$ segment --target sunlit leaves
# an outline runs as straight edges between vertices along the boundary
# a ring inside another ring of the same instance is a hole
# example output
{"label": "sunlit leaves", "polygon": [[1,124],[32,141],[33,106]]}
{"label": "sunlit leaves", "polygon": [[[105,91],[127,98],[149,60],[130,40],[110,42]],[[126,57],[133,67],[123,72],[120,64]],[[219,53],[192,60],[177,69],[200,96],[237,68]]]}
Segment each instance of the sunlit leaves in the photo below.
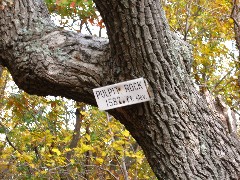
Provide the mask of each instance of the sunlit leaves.
{"label": "sunlit leaves", "polygon": [[63,16],[67,16],[70,17],[74,14],[78,15],[79,16],[84,20],[89,18],[92,17],[96,17],[96,13],[95,12],[96,10],[92,1],[90,0],[51,0],[47,0],[46,2],[48,6],[51,13],[53,13],[51,12],[57,13]]}
{"label": "sunlit leaves", "polygon": [[[89,25],[99,27],[100,29],[104,28],[104,25],[102,19],[99,15],[99,14],[96,10],[95,5],[92,0],[46,0],[47,5],[49,10],[52,15],[57,17],[54,21],[59,20],[60,26],[65,27],[69,29],[74,30],[78,32],[82,31],[84,25],[89,32],[91,34],[92,34],[91,29],[90,31]],[[59,19],[59,14],[61,18]]]}
{"label": "sunlit leaves", "polygon": [[198,1],[192,0],[169,0],[163,1],[164,7],[172,30],[181,34],[183,39],[193,45],[194,61],[193,63],[192,74],[201,91],[203,92],[207,90],[211,91],[214,95],[222,94],[228,104],[238,110],[239,106],[236,102],[240,97],[239,87],[233,77],[236,77],[239,72],[237,65],[238,59],[235,46],[230,43],[235,44],[235,36],[233,28],[233,21],[230,17],[232,9],[232,1],[228,0],[215,0],[211,1],[203,0]]}
{"label": "sunlit leaves", "polygon": [[[128,172],[129,178],[147,179],[154,176],[144,156],[142,151],[124,127],[112,117],[94,107],[83,105],[75,104],[71,101],[67,101],[64,99],[50,97],[46,98],[32,96],[20,91],[10,82],[2,95],[4,100],[1,105],[1,123],[0,162],[1,168],[0,172],[7,180],[10,176],[16,179],[46,178],[57,179],[64,176],[80,178],[87,176],[98,179],[100,173],[106,179],[114,177],[122,179],[124,175],[122,168],[124,162]],[[74,108],[81,108],[81,119],[80,138],[76,146],[73,148],[69,147],[75,131],[73,131],[75,122]],[[72,153],[71,159],[66,158],[68,153]],[[2,77],[7,77],[5,71]],[[2,81],[1,87],[4,87],[4,81]],[[14,89],[14,93],[10,91]]]}

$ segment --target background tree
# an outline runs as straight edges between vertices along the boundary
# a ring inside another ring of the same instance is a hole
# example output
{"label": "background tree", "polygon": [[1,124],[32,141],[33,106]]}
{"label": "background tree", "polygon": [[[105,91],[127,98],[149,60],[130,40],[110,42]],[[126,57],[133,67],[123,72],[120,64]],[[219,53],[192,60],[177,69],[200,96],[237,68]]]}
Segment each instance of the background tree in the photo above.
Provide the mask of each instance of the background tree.
{"label": "background tree", "polygon": [[210,2],[203,0],[201,1],[185,0],[179,1],[171,0],[167,1],[163,1],[169,21],[170,25],[174,31],[183,35],[183,39],[193,45],[193,51],[194,59],[192,69],[192,74],[195,81],[198,85],[202,94],[209,90],[214,96],[221,95],[229,106],[237,110],[239,109],[239,101],[240,97],[238,81],[239,71],[238,62],[238,53],[235,44],[235,33],[238,37],[238,30],[234,30],[234,24],[231,15],[232,10],[236,9],[231,0],[223,1],[215,0]]}

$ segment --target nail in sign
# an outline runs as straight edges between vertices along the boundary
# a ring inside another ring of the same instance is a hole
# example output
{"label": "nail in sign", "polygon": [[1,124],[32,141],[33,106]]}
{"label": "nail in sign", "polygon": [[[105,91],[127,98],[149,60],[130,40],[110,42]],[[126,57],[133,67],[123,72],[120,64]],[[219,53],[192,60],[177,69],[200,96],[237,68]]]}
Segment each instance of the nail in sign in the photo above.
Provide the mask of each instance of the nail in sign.
{"label": "nail in sign", "polygon": [[147,101],[151,100],[150,99],[145,83],[143,78],[139,78],[132,80],[123,82],[111,85],[93,89],[94,94],[99,108],[101,110],[107,110],[119,107],[135,104]]}

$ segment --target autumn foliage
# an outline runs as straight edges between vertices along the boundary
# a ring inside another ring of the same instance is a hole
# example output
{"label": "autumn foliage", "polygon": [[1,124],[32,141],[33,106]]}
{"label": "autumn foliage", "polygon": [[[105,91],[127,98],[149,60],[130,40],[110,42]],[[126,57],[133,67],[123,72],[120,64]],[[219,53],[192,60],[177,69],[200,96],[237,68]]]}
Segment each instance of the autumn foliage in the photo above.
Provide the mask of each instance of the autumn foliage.
{"label": "autumn foliage", "polygon": [[[14,85],[9,73],[5,69],[1,74],[0,87],[0,179],[32,179],[37,178],[42,179],[46,178],[55,179],[65,178],[86,179],[156,179],[146,160],[140,147],[121,124],[108,114],[88,105],[60,98],[31,96],[21,91]],[[240,94],[238,79],[240,71],[237,67],[238,55],[234,38],[233,21],[231,17],[232,5],[230,0],[197,1],[193,0],[162,0],[172,30],[193,46],[194,60],[192,70],[192,77],[202,93],[208,90],[214,95],[222,95],[227,103],[235,110],[239,110]],[[92,0],[46,0],[49,10],[53,17],[57,19],[62,27],[79,32],[85,28],[89,34],[101,35],[101,30],[105,28],[104,24]],[[96,27],[100,33],[93,32],[90,27]],[[8,3],[0,5],[2,10]]]}

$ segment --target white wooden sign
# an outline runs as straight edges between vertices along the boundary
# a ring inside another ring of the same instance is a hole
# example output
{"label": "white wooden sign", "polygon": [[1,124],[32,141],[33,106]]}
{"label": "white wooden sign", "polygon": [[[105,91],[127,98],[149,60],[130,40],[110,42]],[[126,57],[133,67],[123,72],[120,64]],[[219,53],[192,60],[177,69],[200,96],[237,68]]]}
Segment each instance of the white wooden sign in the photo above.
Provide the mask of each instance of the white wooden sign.
{"label": "white wooden sign", "polygon": [[99,108],[101,110],[107,110],[115,108],[143,102],[151,100],[150,99],[150,98],[143,78],[140,78],[132,80],[123,82],[111,85],[93,89],[94,94]]}

